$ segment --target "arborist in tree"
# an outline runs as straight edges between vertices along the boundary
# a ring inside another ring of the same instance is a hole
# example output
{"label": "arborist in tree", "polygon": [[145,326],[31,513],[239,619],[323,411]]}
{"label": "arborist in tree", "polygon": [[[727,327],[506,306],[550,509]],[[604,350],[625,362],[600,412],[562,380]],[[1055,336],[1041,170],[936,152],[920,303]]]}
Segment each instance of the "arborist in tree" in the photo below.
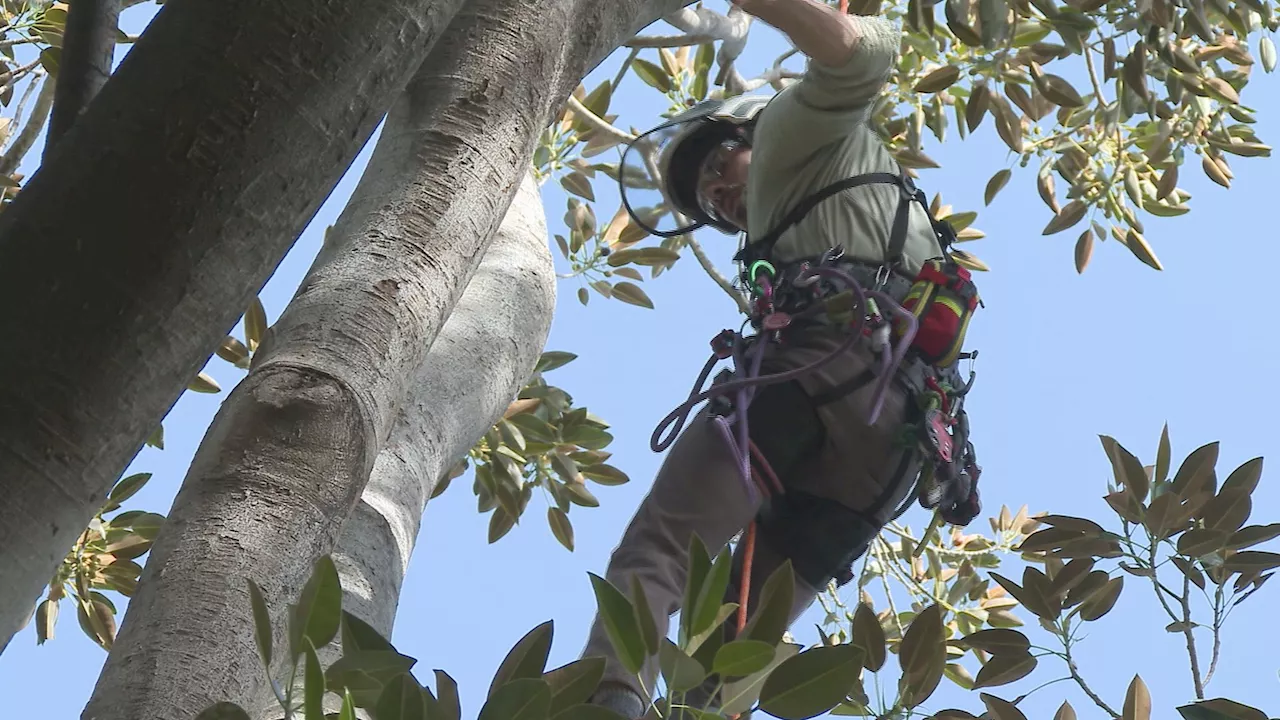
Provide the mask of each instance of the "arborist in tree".
{"label": "arborist in tree", "polygon": [[[751,335],[725,330],[712,343],[714,353],[690,398],[658,427],[652,445],[660,452],[671,440],[658,440],[663,428],[681,424],[697,403],[710,400],[675,441],[652,486],[612,555],[605,578],[627,595],[635,582],[646,596],[659,637],[667,637],[670,616],[680,609],[687,579],[691,536],[697,536],[713,557],[739,534],[725,603],[746,603],[740,618],[723,623],[725,642],[739,634],[763,584],[786,561],[796,581],[790,623],[833,581],[842,585],[880,530],[915,502],[936,511],[934,523],[968,524],[979,511],[976,460],[962,403],[974,377],[960,378],[963,340],[979,297],[968,272],[947,249],[955,234],[947,224],[933,220],[922,193],[890,154],[871,124],[871,114],[896,60],[900,34],[886,19],[849,15],[815,0],[732,0],[736,6],[785,33],[809,62],[801,78],[772,97],[744,96],[698,104],[631,143],[619,171],[624,203],[635,221],[655,236],[676,237],[703,226],[746,235],[736,257],[750,302]],[[636,676],[619,661],[602,618],[595,618],[583,655],[607,657],[607,674],[592,701],[635,719],[645,714],[659,669],[653,657]],[[689,706],[716,711],[720,705],[714,676],[685,698]],[[734,361],[704,393],[700,389],[716,361]],[[747,633],[776,644],[783,630],[747,627]],[[659,208],[637,207],[646,188],[661,193]],[[742,595],[743,565],[749,567],[748,595]]]}

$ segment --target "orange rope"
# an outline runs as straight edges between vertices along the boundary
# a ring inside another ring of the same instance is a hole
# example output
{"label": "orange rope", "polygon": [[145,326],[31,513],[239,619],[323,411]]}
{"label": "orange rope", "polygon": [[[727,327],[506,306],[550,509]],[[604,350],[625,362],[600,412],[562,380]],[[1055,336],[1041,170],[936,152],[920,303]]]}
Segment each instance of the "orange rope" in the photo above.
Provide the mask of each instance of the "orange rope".
{"label": "orange rope", "polygon": [[748,525],[745,541],[742,575],[740,582],[739,595],[739,603],[737,627],[737,634],[741,634],[745,628],[748,609],[748,604],[756,531],[756,524],[754,520]]}
{"label": "orange rope", "polygon": [[839,0],[838,6],[841,13],[848,14],[848,8],[849,4],[848,0]]}

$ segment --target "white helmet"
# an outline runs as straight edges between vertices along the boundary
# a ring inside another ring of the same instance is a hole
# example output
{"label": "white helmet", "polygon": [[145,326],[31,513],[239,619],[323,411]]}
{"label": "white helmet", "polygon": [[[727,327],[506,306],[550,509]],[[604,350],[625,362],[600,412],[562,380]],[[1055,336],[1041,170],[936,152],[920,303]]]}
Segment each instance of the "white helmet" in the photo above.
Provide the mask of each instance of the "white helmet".
{"label": "white helmet", "polygon": [[[730,234],[740,232],[738,228],[725,220],[708,214],[697,200],[698,171],[707,154],[727,140],[737,140],[750,146],[755,118],[771,99],[767,96],[745,95],[725,100],[705,101],[673,117],[630,143],[619,166],[619,181],[624,207],[639,226],[653,235],[668,237],[684,234],[707,224]],[[634,202],[647,194],[656,201],[637,209]],[[655,212],[653,208],[661,203],[667,206],[667,212]],[[679,222],[671,208],[685,216],[686,222]],[[662,223],[670,229],[654,227],[665,218],[671,218]],[[655,182],[655,171],[662,183]],[[662,197],[654,197],[660,188]]]}

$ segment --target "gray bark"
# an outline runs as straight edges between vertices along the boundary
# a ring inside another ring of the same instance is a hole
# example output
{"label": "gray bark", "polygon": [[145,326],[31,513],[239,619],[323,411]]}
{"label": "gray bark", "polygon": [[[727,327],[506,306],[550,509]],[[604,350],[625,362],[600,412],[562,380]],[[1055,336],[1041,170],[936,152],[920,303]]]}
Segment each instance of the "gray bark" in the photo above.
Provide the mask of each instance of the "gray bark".
{"label": "gray bark", "polygon": [[[166,3],[93,102],[0,219],[0,378],[0,541],[0,646],[5,646],[113,483],[219,344],[319,207],[452,16],[462,0],[272,0]],[[341,448],[344,460],[360,449]]]}
{"label": "gray bark", "polygon": [[56,92],[45,142],[44,156],[47,158],[63,136],[105,84],[111,73],[121,0],[77,0],[69,5],[56,84]]}
{"label": "gray bark", "polygon": [[[498,420],[530,375],[548,336],[555,304],[555,277],[544,214],[536,184],[530,178],[521,186],[493,242],[432,346],[425,365],[411,378],[411,387],[384,448],[378,455],[368,483],[356,509],[344,525],[333,555],[344,587],[343,606],[390,639],[404,577],[419,532],[423,510],[439,479]],[[262,689],[255,718],[274,720],[281,714],[270,689]],[[319,656],[325,667],[337,657],[337,641]]]}
{"label": "gray bark", "polygon": [[188,716],[216,700],[247,701],[259,676],[244,578],[252,577],[270,597],[294,600],[317,557],[332,550],[342,524],[352,513],[393,424],[408,385],[490,243],[524,176],[538,136],[582,76],[624,40],[682,2],[678,0],[563,0],[533,3],[504,0],[479,0],[464,6],[389,114],[368,168],[307,277],[256,355],[248,377],[228,397],[205,438],[157,541],[84,717],[89,720]]}

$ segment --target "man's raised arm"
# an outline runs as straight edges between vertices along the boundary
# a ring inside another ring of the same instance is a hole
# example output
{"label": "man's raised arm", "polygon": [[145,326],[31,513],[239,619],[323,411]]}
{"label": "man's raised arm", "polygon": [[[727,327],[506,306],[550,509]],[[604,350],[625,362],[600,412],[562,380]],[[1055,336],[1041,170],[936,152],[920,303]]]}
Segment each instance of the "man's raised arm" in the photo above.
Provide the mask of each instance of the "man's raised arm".
{"label": "man's raised arm", "polygon": [[900,38],[888,21],[879,17],[851,16],[818,0],[732,0],[734,5],[787,35],[796,48],[811,60],[802,84],[811,86],[800,90],[806,103],[821,109],[846,109],[868,103],[883,88],[896,55]]}

